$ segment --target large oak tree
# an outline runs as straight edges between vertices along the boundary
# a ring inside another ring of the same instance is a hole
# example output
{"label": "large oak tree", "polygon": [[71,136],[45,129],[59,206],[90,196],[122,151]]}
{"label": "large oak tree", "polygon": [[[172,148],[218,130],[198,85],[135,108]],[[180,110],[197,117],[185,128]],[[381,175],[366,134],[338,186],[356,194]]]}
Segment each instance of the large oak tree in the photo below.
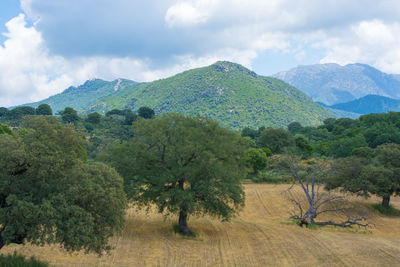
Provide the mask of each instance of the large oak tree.
{"label": "large oak tree", "polygon": [[19,130],[11,135],[4,134],[0,135],[0,248],[9,243],[22,243],[29,242],[39,245],[47,243],[58,243],[67,250],[74,251],[82,249],[99,253],[110,248],[107,244],[109,238],[123,227],[126,204],[126,198],[123,188],[122,178],[111,168],[101,163],[88,164],[84,138],[75,132],[71,126],[64,126],[54,117],[32,117],[26,119]]}
{"label": "large oak tree", "polygon": [[139,120],[133,123],[135,134],[134,138],[113,148],[108,158],[125,179],[128,194],[136,203],[147,206],[155,203],[160,213],[173,214],[179,214],[179,232],[185,235],[192,234],[187,225],[188,215],[197,215],[208,214],[228,221],[244,203],[244,192],[241,185],[241,180],[245,175],[245,149],[240,136],[236,133],[221,127],[214,121],[200,117],[187,117],[177,114],[167,114],[160,118],[149,120]]}

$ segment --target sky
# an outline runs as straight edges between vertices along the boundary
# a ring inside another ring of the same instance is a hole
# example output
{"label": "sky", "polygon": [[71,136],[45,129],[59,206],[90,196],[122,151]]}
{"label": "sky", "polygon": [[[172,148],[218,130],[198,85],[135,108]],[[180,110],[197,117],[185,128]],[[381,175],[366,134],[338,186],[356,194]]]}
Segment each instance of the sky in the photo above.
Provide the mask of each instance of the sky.
{"label": "sky", "polygon": [[61,92],[71,85],[76,86],[89,79],[98,78],[109,80],[124,78],[142,82],[164,78],[189,69],[209,65],[219,60],[227,60],[241,64],[261,75],[269,75],[301,65],[333,62],[343,65],[357,62],[371,65],[387,73],[400,73],[400,1],[394,0],[242,0],[0,0],[0,106],[7,107],[37,101]]}

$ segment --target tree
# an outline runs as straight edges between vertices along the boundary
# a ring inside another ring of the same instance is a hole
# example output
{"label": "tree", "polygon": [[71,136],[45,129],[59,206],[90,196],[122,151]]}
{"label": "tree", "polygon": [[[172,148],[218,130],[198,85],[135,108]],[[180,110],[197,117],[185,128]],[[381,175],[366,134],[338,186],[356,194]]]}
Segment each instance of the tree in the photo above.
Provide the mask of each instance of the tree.
{"label": "tree", "polygon": [[0,117],[1,117],[5,116],[8,111],[8,109],[4,107],[0,107]]}
{"label": "tree", "polygon": [[65,123],[72,123],[78,121],[79,121],[79,117],[77,111],[70,107],[66,107],[64,110],[59,112],[61,116],[62,121]]}
{"label": "tree", "polygon": [[148,107],[140,107],[138,111],[138,116],[139,116],[146,119],[150,119],[154,117],[155,115],[155,114],[154,110]]}
{"label": "tree", "polygon": [[7,134],[11,135],[12,133],[11,129],[6,125],[0,123],[0,135],[3,134]]}
{"label": "tree", "polygon": [[131,111],[131,110],[128,109],[124,111],[125,115],[125,116],[124,124],[127,125],[132,125],[133,122],[136,121],[136,120],[138,116]]}
{"label": "tree", "polygon": [[[282,166],[285,166],[293,177],[293,184],[287,191],[290,200],[294,205],[294,209],[291,218],[298,220],[300,226],[313,224],[320,225],[331,225],[350,228],[354,226],[368,227],[369,226],[364,215],[359,216],[355,215],[355,211],[351,204],[345,200],[343,196],[332,194],[321,189],[323,183],[330,171],[330,164],[326,161],[318,161],[316,164],[309,166],[303,164],[297,159],[289,155],[283,162]],[[341,215],[347,216],[347,220],[336,222],[331,220],[327,221],[315,221],[322,214],[328,214],[330,213],[342,213]],[[300,187],[300,191],[291,190],[295,187]]]}
{"label": "tree", "polygon": [[53,115],[52,109],[51,109],[50,105],[46,104],[40,104],[36,109],[36,115],[51,115],[49,116]]}
{"label": "tree", "polygon": [[283,152],[284,148],[289,147],[294,145],[294,141],[292,136],[285,130],[281,128],[276,129],[270,128],[266,128],[268,129],[263,130],[260,135],[258,139],[258,144],[261,146],[267,146],[274,154]]}
{"label": "tree", "polygon": [[299,122],[293,122],[291,123],[287,126],[288,130],[291,134],[295,134],[300,132],[303,127],[302,126]]}
{"label": "tree", "polygon": [[251,166],[253,170],[253,174],[257,174],[259,170],[263,170],[267,165],[267,156],[265,152],[262,149],[258,148],[249,148],[247,151],[248,161],[247,161],[250,166]]}
{"label": "tree", "polygon": [[123,182],[120,176],[111,168],[101,163],[87,164],[87,153],[85,147],[85,139],[74,131],[72,127],[61,125],[55,117],[30,117],[24,121],[21,128],[13,135],[0,135],[0,248],[9,243],[23,243],[28,242],[38,245],[57,243],[69,251],[75,251],[83,249],[87,252],[92,251],[99,253],[110,248],[107,244],[108,239],[116,232],[122,230],[126,205],[126,199],[123,189]]}
{"label": "tree", "polygon": [[125,179],[126,189],[129,197],[139,205],[156,204],[160,213],[173,214],[179,214],[179,232],[184,235],[192,234],[187,225],[188,215],[196,215],[209,214],[228,221],[244,203],[244,193],[240,182],[245,176],[245,149],[240,136],[236,133],[221,127],[215,122],[206,118],[198,117],[185,117],[179,114],[167,114],[162,117],[151,120],[139,120],[133,123],[135,133],[134,137],[127,142],[113,148],[106,157]]}
{"label": "tree", "polygon": [[327,181],[327,189],[341,188],[341,190],[369,197],[371,193],[382,197],[382,206],[389,207],[391,195],[400,195],[400,177],[399,173],[400,167],[400,146],[396,144],[388,144],[379,146],[371,156],[370,152],[348,158],[336,160],[333,166],[334,172]]}
{"label": "tree", "polygon": [[90,123],[96,124],[100,123],[101,119],[101,115],[97,112],[93,112],[93,113],[88,114],[86,121]]}

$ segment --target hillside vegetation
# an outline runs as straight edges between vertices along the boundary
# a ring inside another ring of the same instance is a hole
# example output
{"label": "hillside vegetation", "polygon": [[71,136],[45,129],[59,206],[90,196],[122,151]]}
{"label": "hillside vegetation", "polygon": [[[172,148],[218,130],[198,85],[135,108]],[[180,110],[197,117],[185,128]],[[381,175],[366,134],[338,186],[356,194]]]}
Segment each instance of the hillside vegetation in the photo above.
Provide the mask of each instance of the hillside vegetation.
{"label": "hillside vegetation", "polygon": [[210,66],[187,71],[169,78],[147,83],[136,83],[125,80],[109,82],[98,80],[89,81],[77,88],[71,87],[62,93],[31,105],[36,106],[42,103],[50,104],[54,111],[60,110],[67,106],[71,106],[81,113],[99,112],[104,114],[108,110],[129,108],[135,111],[142,106],[148,106],[154,109],[157,114],[171,112],[176,112],[188,115],[201,115],[217,120],[224,126],[240,129],[247,126],[255,128],[262,126],[283,127],[294,120],[306,125],[318,125],[326,118],[334,116],[331,112],[317,104],[300,91],[284,82],[273,78],[260,76],[240,65],[228,62],[218,62]]}
{"label": "hillside vegetation", "polygon": [[[171,227],[176,218],[166,219],[155,211],[148,215],[138,213],[133,209],[129,210],[126,227],[122,235],[113,239],[111,243],[115,248],[110,254],[100,257],[96,255],[80,253],[71,255],[54,246],[38,247],[13,245],[5,247],[3,253],[8,253],[15,250],[27,256],[35,255],[41,260],[45,260],[55,266],[397,266],[400,261],[400,221],[398,216],[385,216],[373,210],[370,205],[378,200],[372,199],[367,201],[360,197],[351,199],[355,203],[360,203],[369,210],[368,216],[375,227],[367,230],[332,228],[305,229],[287,221],[288,211],[293,205],[282,194],[290,185],[246,184],[245,188],[246,196],[246,205],[240,215],[229,223],[223,223],[208,217],[191,219],[192,228],[199,234],[196,238],[186,238],[174,233]],[[400,198],[393,198],[393,206],[400,209]]]}

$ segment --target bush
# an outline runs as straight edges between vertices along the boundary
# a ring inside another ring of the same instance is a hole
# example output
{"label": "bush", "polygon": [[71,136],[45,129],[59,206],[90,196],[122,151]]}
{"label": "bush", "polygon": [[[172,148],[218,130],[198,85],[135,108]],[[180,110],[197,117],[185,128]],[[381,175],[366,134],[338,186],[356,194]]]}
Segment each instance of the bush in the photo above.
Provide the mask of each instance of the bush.
{"label": "bush", "polygon": [[382,214],[392,216],[400,216],[400,211],[394,208],[393,206],[385,207],[380,204],[374,204],[372,207],[376,210]]}
{"label": "bush", "polygon": [[0,255],[0,266],[3,267],[48,267],[49,265],[48,263],[40,261],[32,257],[28,260],[24,256],[16,254],[14,250],[14,254],[2,255]]}

